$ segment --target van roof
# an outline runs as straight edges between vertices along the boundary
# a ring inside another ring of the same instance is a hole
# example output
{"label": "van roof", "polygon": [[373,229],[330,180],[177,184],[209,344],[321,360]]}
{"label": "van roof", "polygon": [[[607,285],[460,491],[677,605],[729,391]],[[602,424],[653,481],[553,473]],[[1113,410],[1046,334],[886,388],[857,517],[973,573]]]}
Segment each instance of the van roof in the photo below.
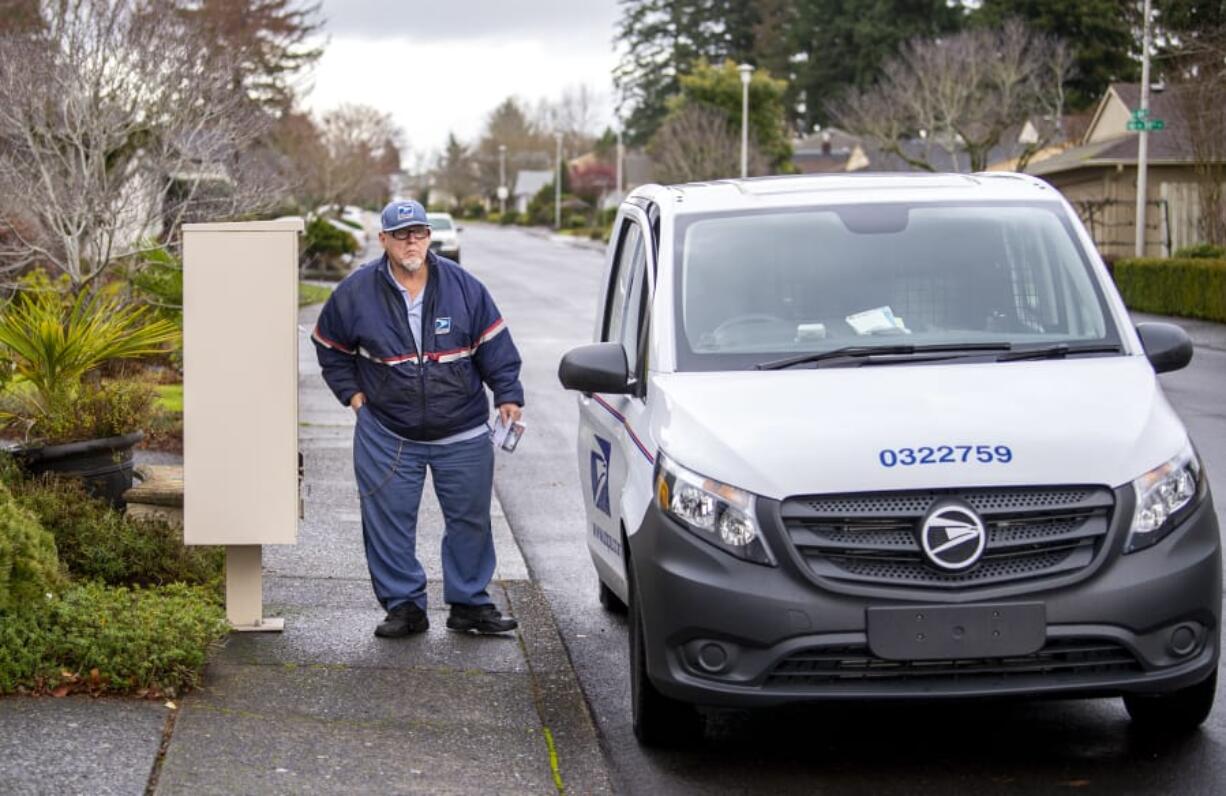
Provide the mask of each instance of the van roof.
{"label": "van roof", "polygon": [[796,175],[721,180],[667,186],[647,185],[633,190],[631,197],[637,196],[670,206],[678,213],[705,212],[782,206],[890,201],[1029,200],[1055,200],[1060,196],[1052,186],[1031,175],[1008,172],[983,172],[972,174],[876,173]]}

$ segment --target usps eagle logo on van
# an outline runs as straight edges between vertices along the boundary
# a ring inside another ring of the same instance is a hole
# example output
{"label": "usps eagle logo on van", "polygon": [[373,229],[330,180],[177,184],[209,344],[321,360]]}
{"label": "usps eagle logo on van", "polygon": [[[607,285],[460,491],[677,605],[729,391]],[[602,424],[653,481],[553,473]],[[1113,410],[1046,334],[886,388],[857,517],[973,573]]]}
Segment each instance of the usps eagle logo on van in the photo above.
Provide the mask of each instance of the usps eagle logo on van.
{"label": "usps eagle logo on van", "polygon": [[590,470],[594,506],[608,516],[611,516],[609,496],[608,473],[612,443],[597,436],[595,438],[598,450],[591,451]]}

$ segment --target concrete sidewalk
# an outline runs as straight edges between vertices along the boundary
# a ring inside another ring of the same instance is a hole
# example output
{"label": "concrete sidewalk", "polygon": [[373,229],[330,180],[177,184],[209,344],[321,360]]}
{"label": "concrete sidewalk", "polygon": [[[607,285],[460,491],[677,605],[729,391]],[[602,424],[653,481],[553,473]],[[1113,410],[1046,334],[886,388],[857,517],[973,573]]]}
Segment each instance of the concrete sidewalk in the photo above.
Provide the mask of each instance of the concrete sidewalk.
{"label": "concrete sidewalk", "polygon": [[430,579],[430,632],[405,639],[378,639],[371,633],[384,614],[373,597],[364,559],[358,500],[351,464],[352,413],[340,406],[322,382],[308,335],[319,307],[300,313],[300,446],[306,461],[306,513],[297,545],[266,550],[265,614],[286,618],[284,634],[235,634],[208,668],[205,686],[185,699],[158,777],[158,793],[547,793],[562,789],[584,793],[610,790],[595,731],[549,612],[530,576],[499,507],[495,511],[495,536],[499,562],[492,593],[501,610],[520,619],[521,632],[500,637],[475,637],[446,631],[439,556],[443,519],[429,487],[419,520],[418,549]]}
{"label": "concrete sidewalk", "polygon": [[305,461],[306,514],[295,546],[265,547],[264,615],[285,618],[283,634],[232,634],[206,668],[203,685],[173,707],[134,699],[0,699],[0,792],[47,793],[186,794],[283,793],[606,793],[612,791],[594,726],[543,594],[532,580],[497,502],[494,519],[498,566],[491,592],[501,610],[519,619],[520,631],[500,637],[476,637],[446,631],[440,576],[441,513],[429,485],[419,518],[418,550],[430,579],[430,631],[404,639],[378,639],[372,629],[384,616],[373,595],[363,553],[358,497],[351,468],[352,413],[339,405],[321,380],[309,336],[320,307],[300,311],[299,438]]}

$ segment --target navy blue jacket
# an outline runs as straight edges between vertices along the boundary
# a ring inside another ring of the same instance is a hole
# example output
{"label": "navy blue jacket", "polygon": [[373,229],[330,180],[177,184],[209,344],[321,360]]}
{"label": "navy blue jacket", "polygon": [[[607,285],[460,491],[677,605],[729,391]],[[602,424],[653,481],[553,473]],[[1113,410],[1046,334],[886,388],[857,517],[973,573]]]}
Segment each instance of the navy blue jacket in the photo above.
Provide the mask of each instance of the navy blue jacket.
{"label": "navy blue jacket", "polygon": [[524,394],[519,378],[521,359],[502,318],[486,288],[477,279],[453,262],[430,252],[425,265],[429,270],[423,303],[421,358],[412,336],[404,297],[388,279],[386,255],[361,266],[342,281],[325,304],[312,336],[325,381],[343,405],[347,405],[354,394],[364,392],[368,408],[386,428],[404,437],[422,441],[435,440],[474,428],[489,419],[489,405],[483,383],[493,391],[495,404],[514,403],[523,406]]}

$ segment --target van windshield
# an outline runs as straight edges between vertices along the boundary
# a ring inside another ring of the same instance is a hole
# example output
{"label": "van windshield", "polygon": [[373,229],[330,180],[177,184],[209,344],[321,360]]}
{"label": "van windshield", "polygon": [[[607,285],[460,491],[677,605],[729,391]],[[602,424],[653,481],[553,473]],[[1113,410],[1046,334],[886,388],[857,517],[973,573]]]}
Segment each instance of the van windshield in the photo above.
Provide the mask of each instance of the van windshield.
{"label": "van windshield", "polygon": [[679,218],[677,252],[678,366],[683,370],[745,369],[768,359],[846,347],[998,343],[1016,350],[1056,344],[1116,343],[1120,342],[1099,287],[1059,203],[993,204],[869,204]]}

